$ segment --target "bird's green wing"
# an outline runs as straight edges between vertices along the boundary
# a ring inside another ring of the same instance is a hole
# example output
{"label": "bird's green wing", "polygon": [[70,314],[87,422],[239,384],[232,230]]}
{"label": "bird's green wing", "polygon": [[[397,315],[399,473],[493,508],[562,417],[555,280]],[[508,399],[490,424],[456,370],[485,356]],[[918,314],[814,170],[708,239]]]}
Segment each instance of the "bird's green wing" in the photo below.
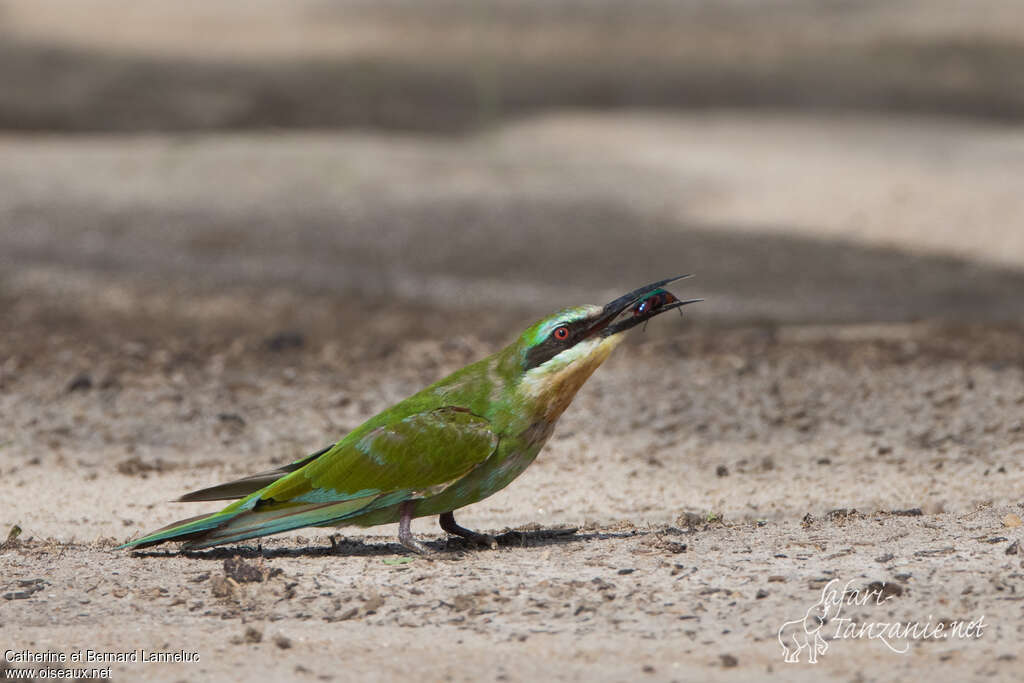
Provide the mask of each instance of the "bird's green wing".
{"label": "bird's green wing", "polygon": [[462,408],[447,406],[417,413],[357,430],[312,460],[262,489],[214,514],[181,521],[125,545],[143,547],[170,540],[183,540],[188,548],[200,548],[243,540],[303,527],[336,523],[363,513],[436,493],[462,477],[496,451],[498,440],[488,421]]}
{"label": "bird's green wing", "polygon": [[297,470],[323,455],[335,446],[331,445],[284,466],[265,471],[236,480],[188,493],[178,498],[175,502],[189,502],[238,499],[243,498],[266,487],[288,474]]}
{"label": "bird's green wing", "polygon": [[401,493],[400,499],[423,497],[442,489],[488,458],[497,447],[498,439],[488,420],[461,408],[448,406],[414,414],[376,427],[362,434],[354,433],[302,468],[280,479],[260,492],[257,507],[277,502],[307,502],[318,503],[374,496],[391,498]]}

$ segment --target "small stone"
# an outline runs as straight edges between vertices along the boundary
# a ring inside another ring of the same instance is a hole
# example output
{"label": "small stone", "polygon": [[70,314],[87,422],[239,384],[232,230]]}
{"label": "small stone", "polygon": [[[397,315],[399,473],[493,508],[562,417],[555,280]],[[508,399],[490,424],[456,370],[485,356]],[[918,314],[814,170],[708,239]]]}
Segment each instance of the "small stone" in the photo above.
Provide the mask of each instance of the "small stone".
{"label": "small stone", "polygon": [[283,649],[290,649],[292,646],[292,641],[288,638],[281,634],[279,634],[274,637],[274,643],[278,648]]}
{"label": "small stone", "polygon": [[689,529],[702,525],[704,521],[703,515],[694,511],[685,511],[677,517],[675,521],[675,525],[681,527]]}
{"label": "small stone", "polygon": [[720,654],[719,657],[724,668],[732,668],[738,666],[738,659],[734,656],[730,654]]}
{"label": "small stone", "polygon": [[857,509],[839,508],[831,510],[827,513],[827,517],[830,521],[837,522],[842,522],[857,515]]}
{"label": "small stone", "polygon": [[71,393],[79,391],[89,391],[93,386],[93,381],[90,374],[84,372],[77,375],[71,380],[67,386],[67,392]]}
{"label": "small stone", "polygon": [[162,472],[174,469],[173,465],[158,458],[152,462],[143,461],[138,455],[134,455],[129,458],[119,462],[116,466],[116,470],[121,474],[127,476],[138,476],[145,478],[152,472]]}
{"label": "small stone", "polygon": [[265,339],[265,345],[267,349],[273,352],[280,352],[292,349],[298,349],[303,347],[305,343],[305,339],[302,334],[294,331],[281,331]]}
{"label": "small stone", "polygon": [[883,602],[891,598],[902,596],[904,589],[899,583],[875,581],[868,584],[866,587],[867,594],[876,596],[876,602]]}
{"label": "small stone", "polygon": [[380,609],[384,604],[386,600],[378,594],[374,594],[364,602],[363,607],[365,613],[370,614],[374,613]]}
{"label": "small stone", "polygon": [[253,627],[248,627],[245,632],[243,638],[245,643],[257,643],[261,642],[263,636],[262,632],[257,629]]}
{"label": "small stone", "polygon": [[236,592],[238,584],[231,579],[221,576],[213,578],[210,582],[210,589],[213,596],[220,598],[227,598],[233,596]]}
{"label": "small stone", "polygon": [[237,557],[230,557],[225,559],[223,565],[225,576],[234,580],[239,583],[256,582],[261,582],[265,580],[266,576],[262,568],[246,562],[242,559]]}
{"label": "small stone", "polygon": [[223,424],[231,426],[233,428],[240,430],[246,426],[246,422],[244,418],[236,413],[226,412],[222,412],[217,415],[219,421]]}

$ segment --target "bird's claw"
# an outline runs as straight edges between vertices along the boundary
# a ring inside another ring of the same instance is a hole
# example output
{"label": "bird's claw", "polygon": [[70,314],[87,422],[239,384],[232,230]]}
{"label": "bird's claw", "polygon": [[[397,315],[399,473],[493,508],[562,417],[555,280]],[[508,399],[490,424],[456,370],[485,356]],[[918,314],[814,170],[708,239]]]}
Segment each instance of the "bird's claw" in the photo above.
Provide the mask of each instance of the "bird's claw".
{"label": "bird's claw", "polygon": [[[494,550],[498,548],[498,543],[496,538],[492,535],[473,532],[469,534],[459,534],[455,535],[455,538],[463,539],[467,543],[473,543]],[[449,541],[451,541],[453,537],[449,537]]]}
{"label": "bird's claw", "polygon": [[427,546],[422,542],[410,536],[407,538],[401,538],[399,539],[402,546],[420,555],[428,555],[433,554],[434,551]]}
{"label": "bird's claw", "polygon": [[467,540],[489,548],[493,550],[498,548],[498,544],[497,540],[493,535],[477,533],[467,538]]}

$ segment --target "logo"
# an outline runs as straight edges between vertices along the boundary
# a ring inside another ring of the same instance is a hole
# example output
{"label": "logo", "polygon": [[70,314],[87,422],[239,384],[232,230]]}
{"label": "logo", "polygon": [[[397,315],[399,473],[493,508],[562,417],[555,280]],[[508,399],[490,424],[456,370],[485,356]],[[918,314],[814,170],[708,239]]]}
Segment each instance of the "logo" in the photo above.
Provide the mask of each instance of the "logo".
{"label": "logo", "polygon": [[901,654],[908,652],[912,640],[979,639],[987,626],[984,615],[972,621],[934,621],[931,614],[925,622],[911,621],[862,622],[842,615],[845,607],[881,606],[903,591],[887,589],[884,582],[874,582],[863,588],[853,588],[853,579],[840,586],[838,579],[832,579],[822,590],[820,599],[809,608],[801,618],[785,622],[778,630],[778,640],[782,648],[784,661],[788,663],[798,663],[806,650],[808,663],[816,664],[819,656],[825,655],[833,641],[861,639],[877,640],[894,653]]}

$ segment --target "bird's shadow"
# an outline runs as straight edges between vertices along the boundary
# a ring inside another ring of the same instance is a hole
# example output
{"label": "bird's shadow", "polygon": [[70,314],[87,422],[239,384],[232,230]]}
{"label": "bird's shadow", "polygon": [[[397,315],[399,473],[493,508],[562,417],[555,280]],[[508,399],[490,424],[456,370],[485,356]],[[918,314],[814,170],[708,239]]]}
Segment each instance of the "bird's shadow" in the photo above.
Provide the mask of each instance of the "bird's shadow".
{"label": "bird's shadow", "polygon": [[[267,559],[305,557],[360,557],[410,555],[409,551],[399,544],[391,542],[376,543],[354,538],[332,536],[330,546],[270,547],[244,545],[220,547],[203,550],[144,550],[132,552],[135,557],[167,557],[180,556],[200,560],[222,560],[235,557]],[[551,529],[517,530],[508,529],[494,537],[499,547],[512,548],[529,548],[561,545],[613,538],[623,538],[645,534],[639,530],[627,532],[604,532],[598,531],[579,533],[577,528],[555,528]],[[457,559],[469,553],[486,552],[489,548],[456,536],[423,543],[435,554],[422,556],[426,559]]]}

